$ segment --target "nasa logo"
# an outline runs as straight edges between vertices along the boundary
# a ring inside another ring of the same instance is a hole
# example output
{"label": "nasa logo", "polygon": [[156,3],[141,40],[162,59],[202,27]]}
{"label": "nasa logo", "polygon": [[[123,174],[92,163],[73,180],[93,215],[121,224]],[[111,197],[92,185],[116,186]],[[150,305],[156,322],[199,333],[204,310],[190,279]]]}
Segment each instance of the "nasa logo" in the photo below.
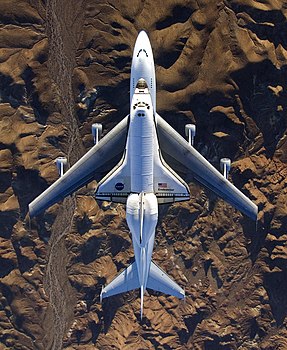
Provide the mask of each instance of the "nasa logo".
{"label": "nasa logo", "polygon": [[123,190],[124,188],[124,184],[122,183],[116,183],[115,188],[119,191]]}

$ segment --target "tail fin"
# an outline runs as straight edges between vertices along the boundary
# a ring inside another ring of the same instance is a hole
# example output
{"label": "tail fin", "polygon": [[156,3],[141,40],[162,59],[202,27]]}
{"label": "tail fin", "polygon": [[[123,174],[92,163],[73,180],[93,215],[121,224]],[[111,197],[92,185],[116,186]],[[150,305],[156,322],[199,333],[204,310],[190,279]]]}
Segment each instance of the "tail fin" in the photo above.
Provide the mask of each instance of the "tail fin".
{"label": "tail fin", "polygon": [[142,285],[141,288],[141,309],[140,316],[142,321],[143,313],[143,306],[144,294],[144,290]]}
{"label": "tail fin", "polygon": [[185,297],[185,291],[175,282],[162,270],[153,262],[151,262],[150,269],[150,271],[147,282],[147,288],[154,289],[152,290],[163,292],[163,293],[175,296],[181,299]]}

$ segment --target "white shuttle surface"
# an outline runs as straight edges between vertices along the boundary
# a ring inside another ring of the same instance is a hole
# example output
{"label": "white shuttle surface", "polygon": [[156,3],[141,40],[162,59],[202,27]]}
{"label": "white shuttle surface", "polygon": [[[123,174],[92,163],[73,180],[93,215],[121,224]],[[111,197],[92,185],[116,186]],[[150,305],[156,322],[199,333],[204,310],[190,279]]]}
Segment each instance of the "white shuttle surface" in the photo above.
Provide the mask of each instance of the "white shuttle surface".
{"label": "white shuttle surface", "polygon": [[[180,163],[186,174],[193,177],[250,218],[256,220],[258,210],[257,206],[235,187],[180,135],[156,113],[156,85],[153,55],[149,39],[145,31],[140,31],[135,44],[132,61],[130,84],[130,113],[60,178],[29,205],[30,217],[35,216],[47,208],[103,174],[107,173],[99,183],[95,195],[97,199],[118,202],[126,204],[126,218],[128,226],[131,232],[135,256],[135,261],[121,273],[109,284],[102,289],[101,298],[107,297],[139,288],[141,295],[141,318],[143,311],[143,296],[147,288],[181,298],[185,296],[184,290],[152,261],[152,254],[156,227],[158,220],[158,204],[189,200],[189,188],[185,182],[164,160],[162,154],[166,154]],[[118,157],[122,160],[110,170],[109,168]]]}

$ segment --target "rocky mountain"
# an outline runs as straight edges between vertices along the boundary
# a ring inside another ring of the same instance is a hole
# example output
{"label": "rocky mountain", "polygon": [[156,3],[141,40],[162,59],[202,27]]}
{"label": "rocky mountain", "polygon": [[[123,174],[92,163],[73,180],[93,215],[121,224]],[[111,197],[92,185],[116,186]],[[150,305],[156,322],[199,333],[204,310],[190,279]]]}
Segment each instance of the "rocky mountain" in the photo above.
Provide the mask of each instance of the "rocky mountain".
{"label": "rocky mountain", "polygon": [[[253,349],[276,350],[287,349],[287,204],[287,133],[287,82],[287,6],[284,0],[161,0],[157,1],[79,0],[0,0],[0,307],[0,349],[26,350],[91,349],[198,349],[213,350]],[[198,130],[195,147],[218,168],[220,157],[229,156],[234,163],[229,179],[260,207],[257,226],[197,183],[190,182],[191,200],[185,203],[161,206],[153,259],[186,290],[186,301],[152,292],[145,299],[144,321],[140,322],[140,304],[138,290],[99,302],[100,288],[133,260],[131,240],[125,219],[125,206],[106,203],[97,203],[93,197],[96,181],[31,221],[27,217],[27,204],[57,179],[56,157],[66,155],[71,165],[92,146],[91,123],[102,122],[105,134],[129,112],[129,78],[133,45],[140,29],[148,32],[154,52],[158,87],[157,102],[159,114],[183,135],[186,122],[195,122]]]}

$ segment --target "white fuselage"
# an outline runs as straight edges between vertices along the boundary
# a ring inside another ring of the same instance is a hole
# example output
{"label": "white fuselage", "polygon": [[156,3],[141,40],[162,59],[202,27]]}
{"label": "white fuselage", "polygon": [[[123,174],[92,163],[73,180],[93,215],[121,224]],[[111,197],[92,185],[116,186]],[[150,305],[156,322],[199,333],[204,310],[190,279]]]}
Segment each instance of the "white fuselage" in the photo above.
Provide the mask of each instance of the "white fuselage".
{"label": "white fuselage", "polygon": [[153,54],[150,42],[148,37],[145,31],[141,31],[138,36],[135,44],[133,53],[131,70],[130,83],[130,104],[131,106],[133,96],[135,91],[138,80],[142,78],[146,81],[151,96],[154,115],[156,115],[156,89],[155,68]]}
{"label": "white fuselage", "polygon": [[154,160],[158,149],[152,104],[152,100],[148,88],[140,89],[136,88],[132,99],[130,115],[130,122],[127,143],[127,155],[131,173],[131,194],[127,197],[126,212],[127,222],[132,235],[134,249],[137,266],[140,285],[145,291],[150,266],[155,234],[155,230],[158,219],[158,204],[156,195],[154,193]]}
{"label": "white fuselage", "polygon": [[154,120],[151,96],[149,92],[148,88],[142,89],[137,88],[133,96],[131,105],[129,130],[127,144],[127,148],[132,176],[131,177],[131,192],[136,193],[142,193],[140,192],[150,193],[154,192],[154,186],[153,182],[154,174],[154,155],[155,147],[157,143],[155,139],[156,134]]}
{"label": "white fuselage", "polygon": [[[150,267],[155,235],[155,230],[158,220],[158,203],[156,195],[154,193],[154,166],[155,152],[158,152],[158,145],[154,119],[155,113],[155,104],[156,88],[154,64],[151,46],[148,38],[145,32],[140,32],[136,42],[133,55],[131,72],[130,107],[130,122],[127,143],[127,156],[130,164],[131,178],[131,194],[127,197],[126,212],[126,217],[128,225],[132,235],[135,257],[140,285],[143,292],[146,288],[147,281]],[[145,83],[145,86],[138,86],[139,80]]]}

